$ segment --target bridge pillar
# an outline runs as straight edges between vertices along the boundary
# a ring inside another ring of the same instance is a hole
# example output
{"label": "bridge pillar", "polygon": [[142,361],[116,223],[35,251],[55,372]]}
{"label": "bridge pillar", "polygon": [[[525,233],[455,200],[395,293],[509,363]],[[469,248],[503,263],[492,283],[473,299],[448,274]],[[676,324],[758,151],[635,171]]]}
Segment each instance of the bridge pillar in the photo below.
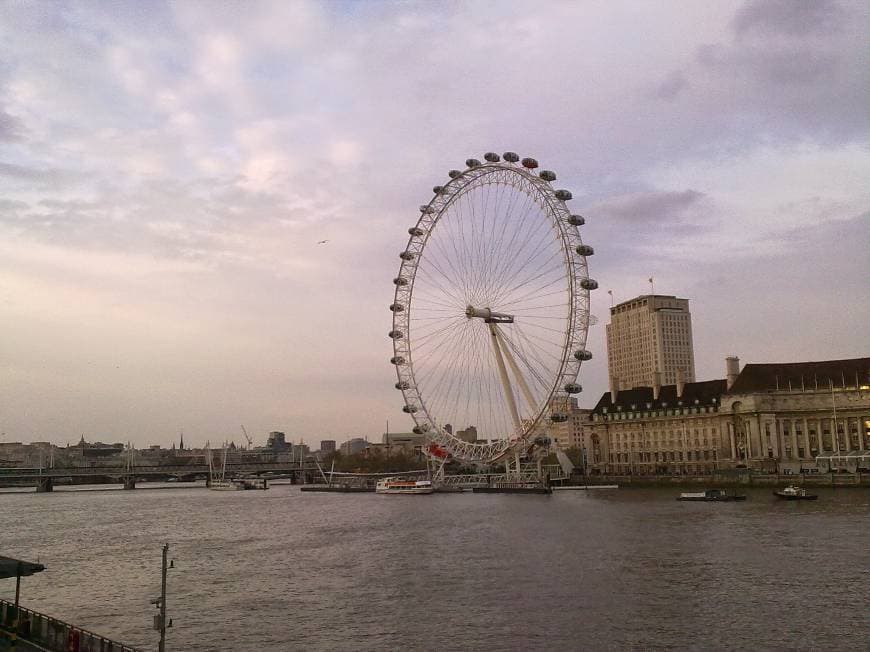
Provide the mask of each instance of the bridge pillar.
{"label": "bridge pillar", "polygon": [[53,479],[50,477],[40,477],[36,489],[36,493],[53,492]]}
{"label": "bridge pillar", "polygon": [[131,490],[135,489],[136,484],[134,476],[125,476],[123,479],[123,486],[124,490]]}

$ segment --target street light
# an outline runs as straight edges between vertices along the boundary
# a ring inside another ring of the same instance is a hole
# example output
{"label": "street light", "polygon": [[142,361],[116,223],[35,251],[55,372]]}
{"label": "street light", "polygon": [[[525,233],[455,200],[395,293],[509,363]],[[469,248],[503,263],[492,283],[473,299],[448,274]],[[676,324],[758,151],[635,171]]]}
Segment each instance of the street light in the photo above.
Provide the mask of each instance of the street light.
{"label": "street light", "polygon": [[161,611],[154,615],[154,621],[153,625],[155,630],[160,632],[159,648],[159,652],[165,652],[165,645],[166,629],[173,626],[172,619],[166,622],[166,594],[167,568],[174,568],[174,560],[169,561],[167,566],[167,559],[169,544],[164,544],[162,551],[162,567],[161,596],[150,601],[153,604]]}

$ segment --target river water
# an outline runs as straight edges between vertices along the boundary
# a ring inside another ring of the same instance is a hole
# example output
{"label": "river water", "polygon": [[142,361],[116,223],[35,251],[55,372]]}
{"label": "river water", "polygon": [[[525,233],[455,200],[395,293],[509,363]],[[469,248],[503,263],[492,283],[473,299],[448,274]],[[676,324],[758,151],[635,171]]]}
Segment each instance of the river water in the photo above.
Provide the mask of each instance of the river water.
{"label": "river water", "polygon": [[[188,488],[0,494],[0,554],[42,561],[47,571],[22,581],[22,604],[143,649],[157,649],[150,600],[159,595],[161,544],[168,541],[175,568],[169,571],[168,614],[175,622],[167,637],[167,650],[630,650],[868,650],[870,629],[870,490],[822,488],[817,502],[776,502],[769,489],[750,489],[746,503],[683,503],[675,501],[676,489],[631,489],[557,492],[551,496],[448,494],[425,496],[305,493],[290,485],[276,485],[266,492],[217,492]],[[14,598],[14,580],[0,581],[0,597]]]}

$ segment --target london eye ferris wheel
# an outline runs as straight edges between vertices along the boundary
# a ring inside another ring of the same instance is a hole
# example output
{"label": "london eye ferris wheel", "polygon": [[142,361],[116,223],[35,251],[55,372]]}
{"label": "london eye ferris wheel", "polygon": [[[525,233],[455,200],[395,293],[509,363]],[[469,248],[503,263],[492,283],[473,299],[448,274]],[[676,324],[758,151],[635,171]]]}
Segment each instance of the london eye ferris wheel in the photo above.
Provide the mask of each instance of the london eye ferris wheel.
{"label": "london eye ferris wheel", "polygon": [[595,252],[581,240],[580,229],[585,219],[567,209],[571,191],[554,188],[555,172],[538,169],[538,161],[508,151],[501,156],[488,152],[482,161],[468,158],[465,170],[451,170],[445,184],[434,186],[431,200],[420,207],[420,218],[410,230],[407,245],[401,253],[392,312],[393,363],[397,376],[396,388],[403,393],[403,410],[415,420],[414,432],[426,435],[434,450],[466,463],[487,464],[518,458],[551,424],[567,421],[569,398],[582,390],[577,380],[581,364],[593,357],[585,347],[590,319],[589,293],[598,286],[588,275],[587,258]]}

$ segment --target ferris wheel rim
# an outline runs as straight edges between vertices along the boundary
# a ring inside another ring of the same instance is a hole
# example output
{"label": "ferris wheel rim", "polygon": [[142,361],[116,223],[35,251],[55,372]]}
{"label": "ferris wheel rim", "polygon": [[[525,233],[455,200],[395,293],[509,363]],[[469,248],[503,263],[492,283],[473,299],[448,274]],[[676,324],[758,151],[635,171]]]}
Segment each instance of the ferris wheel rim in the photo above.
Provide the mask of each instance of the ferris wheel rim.
{"label": "ferris wheel rim", "polygon": [[[535,176],[525,158],[518,166],[519,157],[502,161],[495,154],[487,154],[487,164],[470,159],[464,171],[450,171],[450,181],[435,187],[432,199],[420,207],[421,214],[414,227],[410,227],[407,245],[400,255],[399,275],[394,279],[393,328],[389,335],[393,340],[393,362],[397,376],[396,388],[402,391],[405,404],[403,409],[415,422],[415,433],[424,434],[429,441],[443,448],[455,458],[468,462],[495,462],[509,453],[529,445],[531,436],[547,416],[556,420],[551,408],[555,397],[568,398],[572,392],[582,362],[591,357],[585,349],[589,325],[589,291],[598,285],[588,277],[587,254],[591,255],[593,249],[583,244],[578,227],[584,222],[582,217],[571,214],[565,202],[571,198],[571,192],[553,189],[554,173],[544,171]],[[567,284],[569,314],[558,369],[545,397],[540,400],[532,420],[527,420],[514,436],[482,443],[464,441],[442,427],[435,415],[431,414],[417,383],[412,353],[411,324],[414,291],[419,265],[433,231],[452,205],[467,193],[487,184],[501,182],[525,193],[539,204],[558,236]]]}

